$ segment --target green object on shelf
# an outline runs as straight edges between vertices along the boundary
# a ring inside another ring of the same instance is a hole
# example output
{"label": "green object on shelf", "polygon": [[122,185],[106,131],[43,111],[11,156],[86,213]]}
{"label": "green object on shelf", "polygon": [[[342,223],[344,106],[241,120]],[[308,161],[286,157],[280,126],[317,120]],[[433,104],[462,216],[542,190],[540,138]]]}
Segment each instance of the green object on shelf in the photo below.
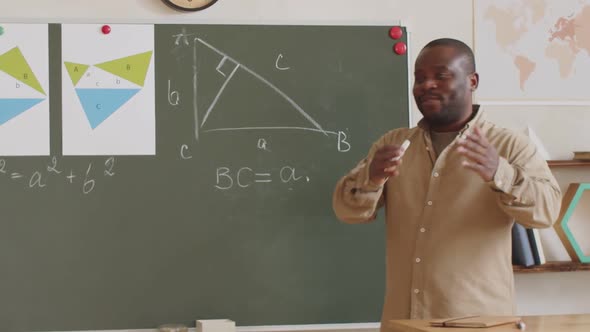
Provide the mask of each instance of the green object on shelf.
{"label": "green object on shelf", "polygon": [[1,25],[0,27],[0,36],[4,34],[5,31],[3,27]]}
{"label": "green object on shelf", "polygon": [[586,215],[588,212],[587,206],[590,201],[590,183],[570,184],[570,186],[564,196],[563,204],[567,207],[556,225],[556,230],[564,245],[573,260],[583,263],[590,263],[590,252],[588,242],[584,238],[582,234],[587,234],[586,230],[590,227],[587,220]]}

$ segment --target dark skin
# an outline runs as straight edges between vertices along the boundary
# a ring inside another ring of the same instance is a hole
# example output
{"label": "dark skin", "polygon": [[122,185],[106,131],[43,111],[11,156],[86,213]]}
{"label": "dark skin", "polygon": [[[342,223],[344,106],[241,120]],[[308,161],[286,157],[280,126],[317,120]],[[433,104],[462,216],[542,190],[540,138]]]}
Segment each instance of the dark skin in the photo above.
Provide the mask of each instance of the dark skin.
{"label": "dark skin", "polygon": [[[477,88],[479,81],[478,74],[470,70],[465,56],[457,52],[452,46],[434,46],[423,49],[418,56],[415,65],[413,93],[416,103],[426,122],[432,131],[441,132],[447,132],[460,131],[473,115],[473,107],[472,94]],[[497,151],[489,142],[478,127],[474,127],[472,131],[464,133],[465,138],[458,140],[456,147],[457,151],[464,156],[463,167],[475,172],[485,181],[491,181],[495,175],[499,162],[499,157]],[[401,165],[403,152],[399,145],[387,145],[376,151],[369,169],[370,180],[373,184],[381,186],[391,177],[399,175],[398,165]],[[398,161],[393,159],[399,157]]]}

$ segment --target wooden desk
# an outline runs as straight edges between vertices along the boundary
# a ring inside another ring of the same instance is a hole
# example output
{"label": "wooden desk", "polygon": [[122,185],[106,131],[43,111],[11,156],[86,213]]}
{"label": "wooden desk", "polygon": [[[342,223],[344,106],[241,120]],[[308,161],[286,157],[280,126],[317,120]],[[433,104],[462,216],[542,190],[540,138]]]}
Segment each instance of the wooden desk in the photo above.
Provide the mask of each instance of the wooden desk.
{"label": "wooden desk", "polygon": [[[536,316],[521,316],[526,325],[525,332],[590,332],[590,314],[583,314],[581,315],[558,315]],[[429,327],[429,320],[390,320],[383,331],[388,332],[483,332],[488,331],[492,332],[521,331],[516,328],[516,325],[505,325],[488,328],[459,328],[437,327]]]}

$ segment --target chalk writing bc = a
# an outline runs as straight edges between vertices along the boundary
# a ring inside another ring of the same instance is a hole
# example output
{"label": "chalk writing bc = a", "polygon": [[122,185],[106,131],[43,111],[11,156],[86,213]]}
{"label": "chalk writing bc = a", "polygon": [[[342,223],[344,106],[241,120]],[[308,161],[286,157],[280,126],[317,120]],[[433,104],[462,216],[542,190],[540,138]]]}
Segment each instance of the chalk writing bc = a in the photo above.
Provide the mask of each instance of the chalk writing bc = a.
{"label": "chalk writing bc = a", "polygon": [[[216,169],[216,181],[215,188],[225,190],[232,188],[236,183],[239,188],[247,188],[256,185],[263,185],[273,182],[273,176],[271,172],[264,172],[256,171],[249,167],[242,167],[238,169],[234,177],[231,170],[229,167],[220,167]],[[278,172],[281,182],[285,184],[302,181],[310,182],[310,178],[297,172],[295,168],[290,166],[284,166]]]}

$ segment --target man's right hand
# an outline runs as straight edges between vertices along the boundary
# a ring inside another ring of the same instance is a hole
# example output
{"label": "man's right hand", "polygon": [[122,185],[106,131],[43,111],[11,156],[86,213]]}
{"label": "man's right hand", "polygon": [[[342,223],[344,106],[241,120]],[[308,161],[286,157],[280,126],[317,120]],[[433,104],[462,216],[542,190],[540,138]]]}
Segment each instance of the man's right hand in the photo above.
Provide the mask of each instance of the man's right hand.
{"label": "man's right hand", "polygon": [[398,175],[400,171],[396,168],[401,164],[402,160],[403,151],[400,145],[388,145],[377,150],[369,167],[369,178],[372,184],[379,186],[382,186],[390,177],[394,177]]}

